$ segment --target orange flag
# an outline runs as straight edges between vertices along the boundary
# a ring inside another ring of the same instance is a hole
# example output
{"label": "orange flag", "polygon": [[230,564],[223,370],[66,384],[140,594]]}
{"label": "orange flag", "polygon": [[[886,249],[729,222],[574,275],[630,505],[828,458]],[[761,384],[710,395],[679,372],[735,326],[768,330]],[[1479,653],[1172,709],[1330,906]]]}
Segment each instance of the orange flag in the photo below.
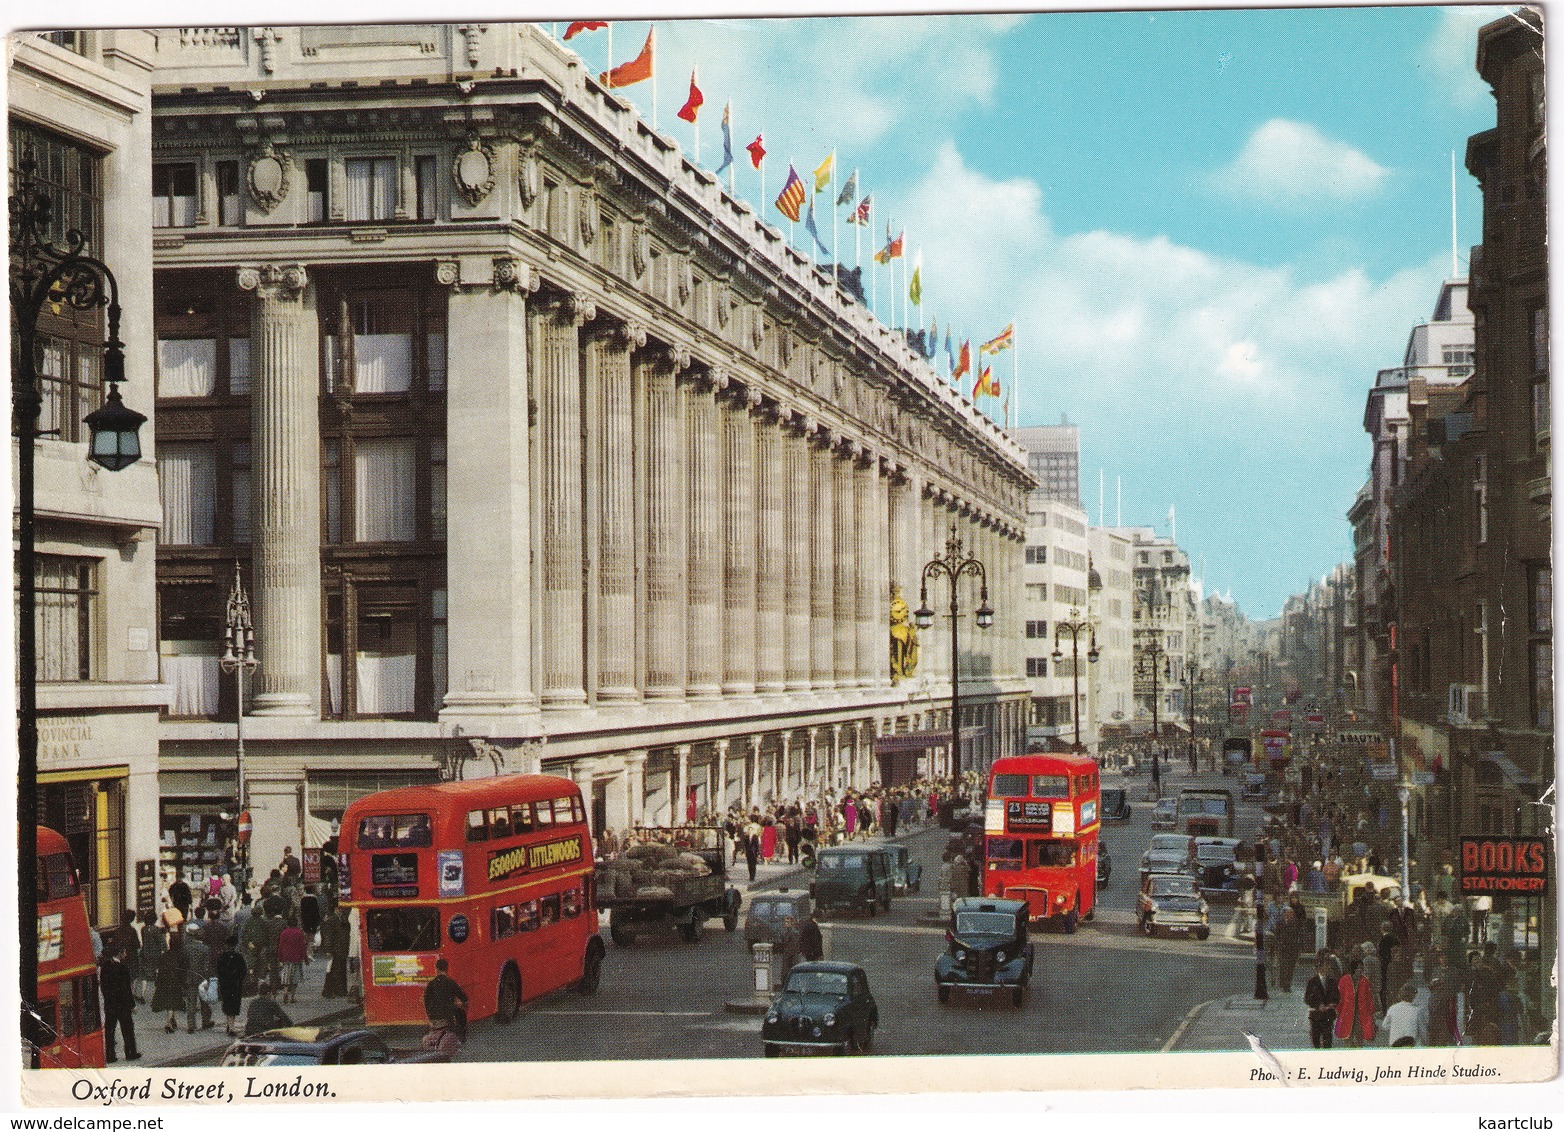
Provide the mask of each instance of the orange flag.
{"label": "orange flag", "polygon": [[653,73],[654,40],[655,28],[649,30],[646,41],[640,53],[633,59],[601,74],[600,81],[608,88],[617,88],[635,84],[652,78]]}
{"label": "orange flag", "polygon": [[677,117],[693,124],[697,119],[698,112],[704,101],[703,96],[697,85],[696,74],[692,71],[688,98],[685,104],[677,113]]}

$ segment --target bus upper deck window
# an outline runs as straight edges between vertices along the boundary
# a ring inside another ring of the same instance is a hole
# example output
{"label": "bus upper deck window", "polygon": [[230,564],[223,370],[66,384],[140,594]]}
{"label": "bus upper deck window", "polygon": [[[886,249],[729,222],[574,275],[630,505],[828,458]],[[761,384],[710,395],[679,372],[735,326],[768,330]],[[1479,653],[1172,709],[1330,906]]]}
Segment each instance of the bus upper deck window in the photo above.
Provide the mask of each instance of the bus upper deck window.
{"label": "bus upper deck window", "polygon": [[1065,799],[1069,798],[1070,776],[1066,775],[1034,775],[1032,796],[1042,799]]}
{"label": "bus upper deck window", "polygon": [[580,824],[584,824],[586,819],[583,802],[579,796],[572,796],[570,800],[574,822]]}
{"label": "bus upper deck window", "polygon": [[511,828],[513,834],[525,834],[533,832],[532,809],[529,804],[523,803],[511,806]]}
{"label": "bus upper deck window", "polygon": [[993,780],[993,797],[1024,797],[1027,793],[1027,776],[1023,774],[996,774]]}
{"label": "bus upper deck window", "polygon": [[576,820],[570,798],[556,798],[553,803],[555,824],[568,824]]}
{"label": "bus upper deck window", "polygon": [[489,822],[492,838],[497,840],[511,836],[512,831],[510,823],[509,812],[508,808],[497,808],[490,811]]}
{"label": "bus upper deck window", "polygon": [[553,816],[552,803],[548,801],[542,801],[537,803],[535,807],[536,815],[536,824],[539,828],[553,825]]}
{"label": "bus upper deck window", "polygon": [[488,837],[487,821],[485,812],[480,810],[468,812],[467,819],[467,839],[469,843],[487,841]]}

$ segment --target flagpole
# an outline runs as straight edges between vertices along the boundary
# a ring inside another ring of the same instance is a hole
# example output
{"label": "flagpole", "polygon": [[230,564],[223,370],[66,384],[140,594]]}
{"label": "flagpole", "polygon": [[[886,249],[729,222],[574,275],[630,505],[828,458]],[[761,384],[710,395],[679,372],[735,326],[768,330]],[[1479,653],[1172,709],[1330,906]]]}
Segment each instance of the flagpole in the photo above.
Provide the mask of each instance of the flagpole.
{"label": "flagpole", "polygon": [[607,59],[605,64],[604,73],[610,76],[614,66],[612,45],[613,33],[613,22],[609,20],[607,30]]}
{"label": "flagpole", "polygon": [[[736,173],[737,157],[729,162],[729,196],[736,198]],[[728,101],[727,108],[729,148],[731,149],[732,140],[734,136],[734,125],[732,119],[732,113],[731,100]]]}
{"label": "flagpole", "polygon": [[[877,299],[877,284],[878,278],[877,271],[871,266],[871,306],[876,318],[879,318]],[[868,218],[868,224],[871,232],[876,230],[874,226],[874,211],[871,197],[871,205]]]}
{"label": "flagpole", "polygon": [[[795,238],[795,222],[789,218],[788,239],[789,246],[796,249]],[[796,167],[790,154],[789,162],[790,170],[796,171]],[[784,193],[788,186],[788,182],[784,182]]]}
{"label": "flagpole", "polygon": [[[855,269],[861,272],[861,230],[862,226],[856,222],[856,204],[853,213],[850,214],[850,221],[853,225],[855,238]],[[861,284],[861,273],[860,275],[860,286]]]}
{"label": "flagpole", "polygon": [[836,200],[837,192],[837,168],[835,164],[836,150],[832,150],[830,197],[832,201],[832,238],[831,252],[833,263],[833,276],[839,281],[840,277],[838,247],[837,210]]}
{"label": "flagpole", "polygon": [[[699,107],[695,113],[695,121],[691,121],[691,128],[694,134],[694,158],[696,166],[700,167],[701,153],[701,143],[700,132],[698,124]],[[698,90],[698,67],[692,69],[692,87]],[[655,69],[654,71],[654,83],[655,81]]]}
{"label": "flagpole", "polygon": [[1012,340],[1013,360],[1013,380],[1015,403],[1015,416],[1012,420],[1012,428],[1014,423],[1019,417],[1020,403],[1019,368],[1019,345],[1018,322],[1013,322]]}
{"label": "flagpole", "polygon": [[651,73],[650,78],[652,86],[652,126],[655,133],[658,128],[658,74],[655,62],[655,22],[652,22],[648,32],[651,39],[651,49],[650,53]]}

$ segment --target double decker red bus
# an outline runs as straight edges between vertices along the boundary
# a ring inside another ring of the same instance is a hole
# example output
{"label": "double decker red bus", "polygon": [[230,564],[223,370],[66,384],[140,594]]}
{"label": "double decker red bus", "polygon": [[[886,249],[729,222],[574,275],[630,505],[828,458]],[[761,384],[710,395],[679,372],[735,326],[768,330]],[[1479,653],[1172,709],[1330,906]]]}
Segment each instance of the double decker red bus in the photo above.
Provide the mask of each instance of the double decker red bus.
{"label": "double decker red bus", "polygon": [[579,787],[569,779],[545,775],[514,775],[389,790],[354,801],[343,815],[339,837],[338,877],[343,901],[359,919],[366,1022],[374,1026],[425,1022],[421,996],[441,957],[469,997],[468,1018],[513,1021],[524,1001],[570,985],[587,994],[597,990],[605,948],[599,936],[593,884],[594,855]]}
{"label": "double decker red bus", "polygon": [[42,1068],[84,1068],[105,1066],[104,1036],[96,966],[86,904],[66,839],[52,828],[36,827],[37,863],[38,953],[39,1063]]}
{"label": "double decker red bus", "polygon": [[1035,753],[998,759],[991,766],[985,817],[984,894],[1026,901],[1033,921],[1049,921],[1073,933],[1082,918],[1090,918],[1094,910],[1100,815],[1100,775],[1096,761],[1083,755]]}

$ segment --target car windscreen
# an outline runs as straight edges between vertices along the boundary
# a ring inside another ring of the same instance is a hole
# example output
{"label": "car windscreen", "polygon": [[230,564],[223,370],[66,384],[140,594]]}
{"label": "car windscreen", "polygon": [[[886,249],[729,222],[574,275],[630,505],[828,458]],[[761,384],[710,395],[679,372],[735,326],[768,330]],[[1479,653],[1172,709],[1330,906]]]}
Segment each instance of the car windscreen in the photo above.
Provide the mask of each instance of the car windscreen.
{"label": "car windscreen", "polygon": [[791,901],[777,900],[757,900],[751,903],[750,911],[755,917],[765,919],[781,919],[788,915],[794,914],[796,910],[794,905]]}
{"label": "car windscreen", "polygon": [[1104,809],[1116,809],[1121,807],[1125,798],[1125,791],[1121,789],[1104,789],[1101,793],[1102,802]]}
{"label": "car windscreen", "polygon": [[1222,863],[1232,863],[1235,859],[1235,852],[1231,847],[1218,845],[1197,847],[1197,859],[1203,863],[1217,864]]}
{"label": "car windscreen", "polygon": [[1187,847],[1188,838],[1180,834],[1154,834],[1148,846],[1151,851],[1176,849],[1182,851]]}
{"label": "car windscreen", "polygon": [[804,994],[826,994],[844,996],[848,993],[848,978],[846,974],[820,971],[794,971],[789,977],[785,987],[788,992]]}
{"label": "car windscreen", "polygon": [[867,856],[863,854],[823,854],[818,859],[818,867],[823,872],[838,871],[860,871],[867,868]]}
{"label": "car windscreen", "polygon": [[956,933],[960,935],[982,934],[1010,936],[1014,933],[1015,917],[1003,913],[983,912],[957,912],[955,926]]}
{"label": "car windscreen", "polygon": [[1157,879],[1152,881],[1151,891],[1152,897],[1196,897],[1198,893],[1194,882],[1188,878],[1174,877],[1175,878]]}

